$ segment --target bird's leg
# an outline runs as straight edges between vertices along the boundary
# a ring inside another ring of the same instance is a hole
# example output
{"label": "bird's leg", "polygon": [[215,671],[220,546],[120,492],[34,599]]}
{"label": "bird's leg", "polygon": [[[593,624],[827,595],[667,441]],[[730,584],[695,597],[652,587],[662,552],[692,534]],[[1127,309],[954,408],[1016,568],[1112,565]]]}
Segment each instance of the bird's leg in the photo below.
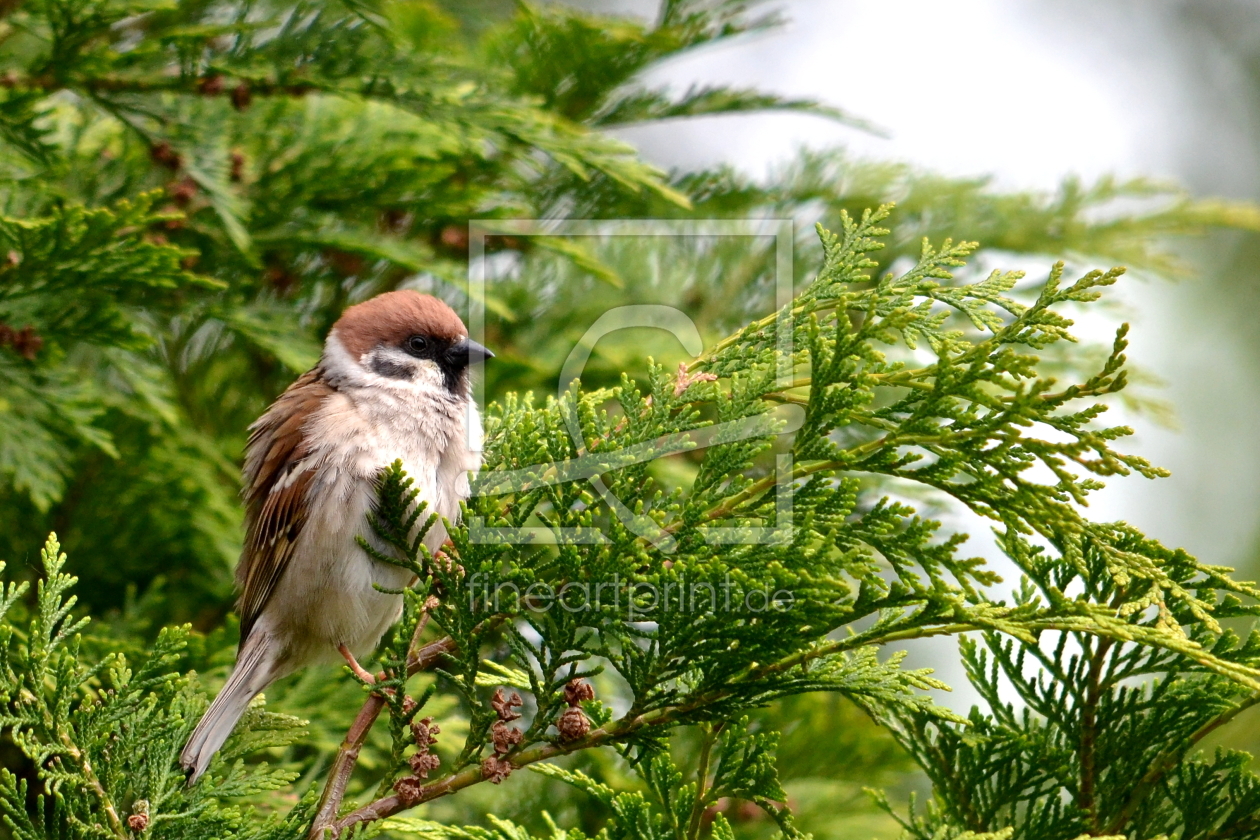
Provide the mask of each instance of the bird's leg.
{"label": "bird's leg", "polygon": [[359,677],[362,681],[370,685],[375,684],[376,678],[362,667],[344,643],[338,644],[338,650],[345,660],[355,675]]}

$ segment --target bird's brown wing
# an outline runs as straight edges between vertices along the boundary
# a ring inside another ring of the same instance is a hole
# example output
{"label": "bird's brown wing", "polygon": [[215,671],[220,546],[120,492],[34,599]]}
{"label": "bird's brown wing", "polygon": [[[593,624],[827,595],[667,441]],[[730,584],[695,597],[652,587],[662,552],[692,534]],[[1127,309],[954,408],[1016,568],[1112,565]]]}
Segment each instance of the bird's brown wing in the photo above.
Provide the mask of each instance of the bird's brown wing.
{"label": "bird's brown wing", "polygon": [[306,518],[305,496],[315,472],[311,465],[302,463],[311,450],[305,434],[307,420],[334,391],[316,369],[305,374],[293,383],[252,427],[246,450],[243,492],[246,504],[246,534],[244,550],[236,574],[240,593],[238,608],[241,620],[241,645],[245,641],[287,567]]}

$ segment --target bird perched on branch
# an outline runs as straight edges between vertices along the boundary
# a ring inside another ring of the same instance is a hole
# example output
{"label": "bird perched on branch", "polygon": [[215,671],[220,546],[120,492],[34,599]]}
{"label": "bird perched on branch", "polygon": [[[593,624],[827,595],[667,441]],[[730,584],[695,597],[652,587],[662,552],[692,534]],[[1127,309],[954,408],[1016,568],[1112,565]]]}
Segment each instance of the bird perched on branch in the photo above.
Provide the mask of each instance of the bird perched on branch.
{"label": "bird perched on branch", "polygon": [[[251,427],[244,467],[247,539],[237,572],[241,639],[233,672],[198,724],[180,756],[191,785],[201,776],[253,698],[272,682],[304,665],[343,657],[357,673],[364,673],[356,658],[370,653],[401,613],[402,597],[376,589],[399,590],[411,582],[411,572],[370,558],[355,541],[359,534],[373,540],[366,527],[381,470],[400,459],[427,509],[453,522],[470,491],[469,473],[479,468],[480,456],[471,446],[481,435],[480,418],[471,394],[468,368],[494,355],[469,337],[463,322],[443,301],[412,291],[395,291],[348,308],[330,331],[318,366],[297,379]],[[425,535],[425,545],[434,552],[447,538],[439,522]]]}

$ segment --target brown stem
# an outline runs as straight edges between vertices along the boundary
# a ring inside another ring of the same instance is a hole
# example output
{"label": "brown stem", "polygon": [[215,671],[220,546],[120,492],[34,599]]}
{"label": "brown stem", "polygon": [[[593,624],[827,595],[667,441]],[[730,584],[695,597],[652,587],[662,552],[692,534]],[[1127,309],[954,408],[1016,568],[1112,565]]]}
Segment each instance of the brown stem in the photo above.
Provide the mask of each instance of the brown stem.
{"label": "brown stem", "polygon": [[1191,748],[1212,732],[1233,720],[1238,714],[1260,702],[1260,692],[1253,692],[1240,703],[1208,721],[1190,736],[1188,744],[1182,744],[1159,755],[1152,763],[1148,770],[1131,791],[1125,805],[1103,832],[1107,835],[1120,834],[1146,797],[1151,793],[1163,778],[1181,759]]}
{"label": "brown stem", "polygon": [[1092,828],[1097,832],[1099,824],[1095,794],[1096,780],[1097,710],[1101,697],[1101,675],[1106,656],[1112,644],[1111,640],[1101,639],[1091,660],[1086,687],[1086,693],[1081,713],[1080,753],[1079,759],[1081,780],[1077,800],[1078,807],[1088,814]]}
{"label": "brown stem", "polygon": [[[407,667],[409,676],[424,668],[418,668],[419,663],[418,658],[421,654],[421,650],[418,646],[421,637],[428,624],[431,613],[439,604],[437,597],[431,596],[426,599],[422,611],[408,648]],[[435,653],[433,657],[439,655]]]}
{"label": "brown stem", "polygon": [[[311,840],[320,840],[329,828],[334,828],[334,837],[340,830],[333,826],[363,745],[371,729],[386,704],[382,693],[374,692],[368,696],[342,742],[330,767],[325,787],[308,836]],[[445,656],[455,650],[455,643],[449,636],[416,650],[416,641],[428,619],[430,605],[426,601],[426,610],[418,624],[407,660],[407,677],[432,668]]]}
{"label": "brown stem", "polygon": [[[474,764],[458,772],[423,787],[417,797],[409,799],[406,803],[396,794],[381,798],[347,815],[332,825],[332,837],[339,837],[344,830],[356,825],[384,819],[411,807],[448,795],[481,782],[485,779],[480,764]],[[548,759],[618,740],[630,733],[645,726],[663,724],[692,706],[663,710],[629,720],[623,719],[608,726],[593,730],[584,737],[569,743],[554,743],[542,744],[507,757],[514,769]]]}
{"label": "brown stem", "polygon": [[[692,699],[686,704],[660,709],[631,718],[625,718],[589,732],[586,736],[571,742],[541,744],[507,757],[514,769],[541,761],[620,740],[645,727],[667,724],[695,709],[709,705],[723,696],[724,692],[717,690]],[[405,802],[396,794],[380,798],[354,811],[331,825],[333,839],[339,837],[344,830],[353,826],[387,818],[402,811],[450,794],[479,783],[485,779],[480,764],[475,764],[423,787],[418,795]],[[750,668],[741,678],[757,679],[795,667],[827,652],[843,649],[850,640],[843,640],[825,648],[811,649],[771,664]],[[983,628],[976,625],[955,625],[942,628],[940,632],[956,632]],[[449,638],[428,646],[425,651],[450,641]],[[921,635],[935,635],[930,629]],[[881,640],[867,641],[878,645]]]}
{"label": "brown stem", "polygon": [[720,722],[710,731],[705,731],[697,772],[697,781],[696,796],[691,812],[686,834],[687,840],[696,840],[699,836],[702,819],[705,809],[707,793],[709,766],[712,748],[722,730]]}
{"label": "brown stem", "polygon": [[362,747],[374,723],[385,705],[384,695],[373,693],[367,698],[343,740],[328,772],[328,780],[322,793],[318,809],[309,834],[310,840],[318,840],[327,828],[335,819]]}

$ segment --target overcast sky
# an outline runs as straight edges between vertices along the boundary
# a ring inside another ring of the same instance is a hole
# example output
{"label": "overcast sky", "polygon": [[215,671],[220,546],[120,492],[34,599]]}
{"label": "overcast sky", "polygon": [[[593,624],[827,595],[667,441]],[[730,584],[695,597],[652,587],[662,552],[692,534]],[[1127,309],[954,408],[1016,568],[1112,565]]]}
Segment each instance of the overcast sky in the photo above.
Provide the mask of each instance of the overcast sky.
{"label": "overcast sky", "polygon": [[[685,166],[724,160],[758,171],[802,145],[842,144],[874,156],[910,160],[952,174],[994,174],[1005,187],[1052,187],[1065,174],[1151,174],[1184,179],[1188,156],[1229,157],[1247,169],[1216,180],[1206,171],[1193,173],[1205,188],[1248,196],[1254,191],[1250,115],[1243,106],[1246,78],[1225,56],[1213,63],[1212,36],[1176,13],[1177,3],[1148,0],[800,0],[780,4],[789,23],[780,29],[677,60],[657,74],[675,84],[723,82],[823,100],[871,120],[891,131],[886,140],[805,116],[717,118],[666,127],[633,130],[625,134],[663,162]],[[644,8],[642,3],[604,1],[591,5],[625,11]],[[1193,126],[1213,122],[1210,150]],[[1210,71],[1213,84],[1206,90],[1195,73]]]}

